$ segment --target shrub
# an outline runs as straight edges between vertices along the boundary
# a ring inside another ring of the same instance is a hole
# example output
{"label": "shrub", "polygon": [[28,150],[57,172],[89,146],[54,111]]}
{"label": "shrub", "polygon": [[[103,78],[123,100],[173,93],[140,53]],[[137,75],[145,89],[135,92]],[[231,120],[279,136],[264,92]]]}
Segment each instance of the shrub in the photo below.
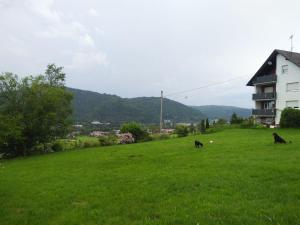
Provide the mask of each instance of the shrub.
{"label": "shrub", "polygon": [[161,134],[159,137],[160,140],[163,140],[170,139],[170,135],[168,134]]}
{"label": "shrub", "polygon": [[200,132],[203,133],[205,133],[206,129],[205,120],[201,120],[200,128]]}
{"label": "shrub", "polygon": [[193,123],[191,123],[191,125],[189,127],[189,132],[193,134],[195,133],[196,129]]}
{"label": "shrub", "polygon": [[153,139],[150,135],[146,135],[145,137],[139,140],[139,142],[143,142],[152,141]]}
{"label": "shrub", "polygon": [[88,141],[84,141],[83,144],[83,148],[94,147],[99,146],[99,143],[97,142]]}
{"label": "shrub", "polygon": [[214,126],[216,127],[212,127],[207,129],[206,130],[204,134],[210,134],[218,132],[223,130],[224,128],[221,126]]}
{"label": "shrub", "polygon": [[112,135],[108,136],[103,136],[99,137],[99,140],[98,138],[100,146],[107,146],[114,145],[118,143],[118,140],[116,136]]}
{"label": "shrub", "polygon": [[168,134],[161,134],[157,133],[152,135],[151,134],[152,140],[163,140],[171,138],[170,137],[170,135]]}
{"label": "shrub", "polygon": [[243,118],[239,117],[238,117],[236,113],[233,113],[230,120],[230,124],[241,124],[243,122]]}
{"label": "shrub", "polygon": [[227,122],[225,119],[221,118],[219,119],[218,119],[215,125],[220,126],[222,126],[226,124]]}
{"label": "shrub", "polygon": [[188,135],[188,127],[183,125],[177,125],[175,129],[175,133],[179,136],[177,137],[184,137]]}
{"label": "shrub", "polygon": [[244,120],[241,124],[240,127],[243,128],[255,128],[255,125],[253,117],[249,117],[249,118]]}
{"label": "shrub", "polygon": [[291,108],[287,108],[283,110],[281,114],[280,125],[280,127],[287,128],[300,128],[300,110],[295,109]]}
{"label": "shrub", "polygon": [[120,129],[121,133],[131,133],[136,142],[140,141],[147,138],[149,135],[146,131],[144,127],[139,123],[134,122],[130,122],[128,123],[124,123]]}
{"label": "shrub", "polygon": [[129,144],[134,143],[135,140],[134,139],[133,135],[130,133],[121,133],[123,134],[119,134],[119,143],[122,144]]}
{"label": "shrub", "polygon": [[85,148],[92,147],[92,146],[91,142],[86,141],[84,142],[83,143],[83,148]]}
{"label": "shrub", "polygon": [[59,151],[63,151],[64,150],[64,146],[63,143],[62,143],[58,141],[57,141],[53,143],[51,148],[53,148],[51,149],[55,152]]}

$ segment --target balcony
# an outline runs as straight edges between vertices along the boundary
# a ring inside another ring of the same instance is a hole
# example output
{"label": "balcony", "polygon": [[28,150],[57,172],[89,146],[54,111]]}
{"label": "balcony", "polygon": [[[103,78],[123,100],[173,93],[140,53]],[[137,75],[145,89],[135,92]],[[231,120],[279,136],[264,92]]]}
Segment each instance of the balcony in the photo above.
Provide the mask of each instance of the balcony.
{"label": "balcony", "polygon": [[270,93],[257,93],[252,95],[252,100],[258,101],[271,100],[275,100],[276,98],[276,93],[274,92]]}
{"label": "balcony", "polygon": [[277,77],[274,73],[273,75],[268,75],[260,76],[256,77],[253,81],[253,85],[260,85],[265,84],[276,83],[277,81]]}
{"label": "balcony", "polygon": [[266,117],[274,117],[276,114],[276,109],[253,109],[252,111],[252,115]]}

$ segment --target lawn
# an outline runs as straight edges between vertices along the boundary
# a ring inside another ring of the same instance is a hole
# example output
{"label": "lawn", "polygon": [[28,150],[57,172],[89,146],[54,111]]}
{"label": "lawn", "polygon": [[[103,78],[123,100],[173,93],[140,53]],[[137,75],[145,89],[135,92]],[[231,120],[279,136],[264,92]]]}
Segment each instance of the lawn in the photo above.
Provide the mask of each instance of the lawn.
{"label": "lawn", "polygon": [[[194,225],[201,224],[210,225],[226,224],[230,225],[241,224],[245,225],[264,224],[285,224],[296,225],[300,223],[300,130],[281,130],[277,132],[293,143],[283,145],[274,145],[272,139],[273,130],[261,129],[228,129],[217,133],[136,144],[85,149],[17,159],[0,162],[0,225],[23,224],[34,225],[39,224],[68,225],[91,224],[112,225],[137,225],[150,224],[173,225]],[[202,150],[196,150],[192,145],[196,137],[206,145]],[[208,144],[211,139],[214,144]]]}

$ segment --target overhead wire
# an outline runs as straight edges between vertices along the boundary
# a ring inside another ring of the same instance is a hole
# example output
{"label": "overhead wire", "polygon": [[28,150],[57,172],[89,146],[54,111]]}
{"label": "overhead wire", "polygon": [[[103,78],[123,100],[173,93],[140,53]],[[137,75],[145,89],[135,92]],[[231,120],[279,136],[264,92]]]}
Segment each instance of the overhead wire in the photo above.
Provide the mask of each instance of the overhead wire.
{"label": "overhead wire", "polygon": [[164,97],[168,97],[178,95],[187,93],[199,90],[201,89],[210,87],[219,85],[227,83],[232,81],[237,80],[244,77],[248,76],[250,75],[243,75],[245,76],[241,76],[229,79],[224,81],[211,83],[206,85],[201,86],[196,88],[184,90],[182,91],[175,92],[168,94],[164,95]]}

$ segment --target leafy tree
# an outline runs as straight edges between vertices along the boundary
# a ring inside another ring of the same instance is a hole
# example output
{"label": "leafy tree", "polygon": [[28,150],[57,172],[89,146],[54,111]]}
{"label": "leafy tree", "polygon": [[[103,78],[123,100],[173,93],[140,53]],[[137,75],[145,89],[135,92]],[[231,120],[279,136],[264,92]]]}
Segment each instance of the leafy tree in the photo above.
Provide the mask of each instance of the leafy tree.
{"label": "leafy tree", "polygon": [[195,133],[196,129],[193,123],[191,123],[191,125],[189,127],[189,132],[193,134]]}
{"label": "leafy tree", "polygon": [[207,118],[205,123],[206,125],[206,129],[210,128],[209,119]]}
{"label": "leafy tree", "polygon": [[[71,107],[72,95],[65,89],[64,85],[65,75],[62,71],[62,67],[57,67],[53,64],[48,66],[45,75],[40,75],[36,77],[30,76],[24,78],[20,80],[17,76],[11,73],[5,73],[0,75],[0,115],[6,123],[7,129],[3,129],[0,133],[0,152],[13,156],[24,155],[28,154],[33,150],[35,145],[45,145],[58,137],[62,137],[67,133],[71,123],[70,116],[72,112]],[[15,132],[11,133],[13,129]]]}
{"label": "leafy tree", "polygon": [[65,83],[65,73],[62,72],[63,67],[58,67],[54,64],[49,64],[45,72],[45,78],[51,87],[52,86],[59,87],[63,87]]}
{"label": "leafy tree", "polygon": [[259,126],[255,125],[254,116],[253,118],[252,116],[248,118],[243,120],[243,122],[241,124],[241,128],[254,128]]}
{"label": "leafy tree", "polygon": [[233,113],[231,117],[230,122],[232,124],[241,124],[243,122],[243,118],[239,117],[238,117],[236,113]]}
{"label": "leafy tree", "polygon": [[205,120],[201,120],[200,131],[201,133],[205,133],[206,129]]}
{"label": "leafy tree", "polygon": [[280,123],[280,127],[287,128],[300,128],[300,110],[291,108],[286,108],[282,111],[281,116]]}
{"label": "leafy tree", "polygon": [[177,125],[175,128],[175,132],[178,136],[179,137],[184,137],[188,135],[189,131],[188,132],[188,127],[183,125]]}
{"label": "leafy tree", "polygon": [[11,155],[23,155],[25,154],[24,149],[24,141],[20,124],[20,118],[18,118],[18,116],[13,117],[8,115],[0,115],[0,128],[1,126],[0,133],[0,154]]}
{"label": "leafy tree", "polygon": [[124,123],[120,129],[121,133],[130,133],[132,134],[134,138],[137,142],[147,138],[149,136],[145,129],[140,123],[134,122],[130,122],[128,123]]}
{"label": "leafy tree", "polygon": [[218,125],[222,125],[221,126],[226,124],[227,121],[225,119],[221,118],[219,119],[218,119],[216,124]]}

